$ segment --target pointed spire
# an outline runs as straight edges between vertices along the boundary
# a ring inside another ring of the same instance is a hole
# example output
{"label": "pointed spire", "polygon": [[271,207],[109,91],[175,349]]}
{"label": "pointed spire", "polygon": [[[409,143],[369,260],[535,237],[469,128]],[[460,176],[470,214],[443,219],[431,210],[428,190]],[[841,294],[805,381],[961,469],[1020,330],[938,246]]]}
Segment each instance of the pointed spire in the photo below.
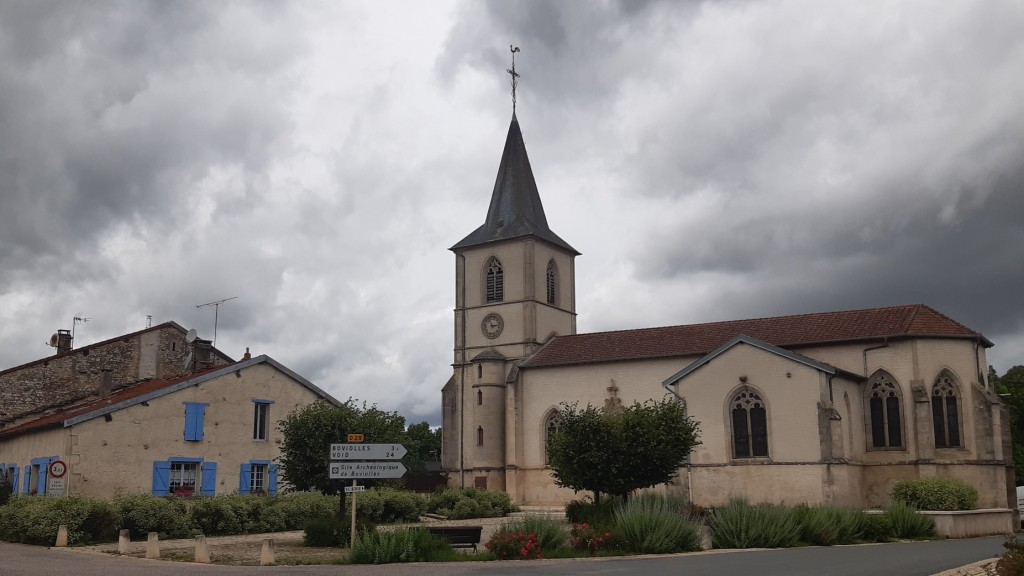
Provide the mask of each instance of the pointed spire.
{"label": "pointed spire", "polygon": [[577,255],[577,251],[549,229],[517,117],[513,113],[486,219],[484,224],[451,248],[455,250],[491,242],[527,236],[534,236]]}

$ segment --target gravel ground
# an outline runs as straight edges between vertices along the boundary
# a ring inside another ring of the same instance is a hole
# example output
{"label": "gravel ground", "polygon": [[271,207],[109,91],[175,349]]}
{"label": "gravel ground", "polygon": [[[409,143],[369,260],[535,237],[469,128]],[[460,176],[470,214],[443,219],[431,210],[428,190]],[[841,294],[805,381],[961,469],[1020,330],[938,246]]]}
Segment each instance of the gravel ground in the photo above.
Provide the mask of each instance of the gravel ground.
{"label": "gravel ground", "polygon": [[[273,539],[276,564],[325,564],[340,560],[347,555],[348,550],[334,547],[320,548],[303,546],[303,530],[276,533],[237,535],[206,538],[211,561],[216,564],[259,565],[263,540]],[[419,524],[380,526],[380,530],[400,526],[483,526],[481,542],[486,542],[497,529],[508,518],[490,518],[463,520],[439,520],[423,517]],[[193,562],[195,539],[160,541],[161,560]],[[77,551],[117,554],[117,542],[72,548]],[[131,541],[128,555],[144,558],[146,553],[146,540]]]}

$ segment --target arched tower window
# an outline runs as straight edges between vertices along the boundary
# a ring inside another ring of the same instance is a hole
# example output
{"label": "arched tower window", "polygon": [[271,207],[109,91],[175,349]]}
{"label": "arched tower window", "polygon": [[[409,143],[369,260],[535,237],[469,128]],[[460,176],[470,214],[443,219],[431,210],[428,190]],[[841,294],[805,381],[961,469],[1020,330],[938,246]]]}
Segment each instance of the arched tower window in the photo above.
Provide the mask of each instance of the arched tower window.
{"label": "arched tower window", "polygon": [[557,269],[554,260],[550,260],[547,266],[546,275],[546,289],[547,303],[552,304],[556,304],[557,286]]}
{"label": "arched tower window", "polygon": [[552,412],[546,419],[544,423],[544,461],[546,466],[549,462],[549,448],[552,437],[558,432],[560,424],[560,414],[557,412]]}
{"label": "arched tower window", "polygon": [[484,434],[483,429],[482,427],[478,427],[477,432],[477,446],[483,446],[484,444]]}
{"label": "arched tower window", "polygon": [[477,390],[477,404],[482,406],[483,402],[483,395],[481,390]]}
{"label": "arched tower window", "polygon": [[767,416],[765,404],[756,391],[748,387],[744,387],[735,394],[730,403],[730,407],[732,426],[733,450],[734,458],[768,457],[768,437]]}
{"label": "arched tower window", "polygon": [[503,301],[503,270],[500,261],[495,257],[491,257],[486,266],[486,303]]}
{"label": "arched tower window", "polygon": [[899,387],[890,375],[884,372],[879,372],[869,381],[867,394],[868,414],[870,425],[871,447],[879,449],[903,448],[901,405],[901,396]]}
{"label": "arched tower window", "polygon": [[937,378],[934,384],[931,399],[935,441],[936,448],[945,448],[958,447],[962,446],[960,430],[959,401],[958,388],[953,376],[947,371],[943,371]]}

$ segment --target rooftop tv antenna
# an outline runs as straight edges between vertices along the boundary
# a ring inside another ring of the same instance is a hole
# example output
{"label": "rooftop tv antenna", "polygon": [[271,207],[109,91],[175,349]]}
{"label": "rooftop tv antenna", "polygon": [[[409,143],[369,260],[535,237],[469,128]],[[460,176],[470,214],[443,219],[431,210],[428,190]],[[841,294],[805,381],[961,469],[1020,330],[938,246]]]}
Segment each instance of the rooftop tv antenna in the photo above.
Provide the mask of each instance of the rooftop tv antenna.
{"label": "rooftop tv antenna", "polygon": [[72,340],[72,345],[73,347],[74,340],[75,328],[78,324],[87,322],[91,320],[91,318],[81,316],[81,312],[73,317],[73,322],[71,334]]}
{"label": "rooftop tv antenna", "polygon": [[197,309],[211,305],[215,307],[215,317],[214,336],[212,345],[216,348],[217,329],[219,314],[219,305],[228,301],[239,298],[236,296],[202,304],[196,306]]}

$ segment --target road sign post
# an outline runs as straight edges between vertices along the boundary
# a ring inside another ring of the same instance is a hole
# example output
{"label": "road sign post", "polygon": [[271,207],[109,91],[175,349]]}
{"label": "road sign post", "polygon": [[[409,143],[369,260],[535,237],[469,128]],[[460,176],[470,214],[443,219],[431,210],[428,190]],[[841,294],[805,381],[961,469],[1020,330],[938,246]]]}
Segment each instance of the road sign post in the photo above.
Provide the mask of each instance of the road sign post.
{"label": "road sign post", "polygon": [[66,491],[66,481],[65,476],[67,472],[67,465],[62,460],[55,460],[49,464],[47,471],[48,473],[48,479],[45,493],[49,496],[59,497],[64,495]]}
{"label": "road sign post", "polygon": [[328,473],[328,479],[352,479],[352,487],[345,487],[341,494],[341,506],[343,511],[345,494],[352,493],[351,543],[354,544],[356,533],[356,493],[363,491],[365,487],[357,485],[357,479],[384,479],[401,478],[407,470],[401,462],[393,462],[401,459],[408,453],[404,445],[395,443],[363,443],[364,434],[351,433],[347,435],[348,443],[338,443],[330,445]]}

